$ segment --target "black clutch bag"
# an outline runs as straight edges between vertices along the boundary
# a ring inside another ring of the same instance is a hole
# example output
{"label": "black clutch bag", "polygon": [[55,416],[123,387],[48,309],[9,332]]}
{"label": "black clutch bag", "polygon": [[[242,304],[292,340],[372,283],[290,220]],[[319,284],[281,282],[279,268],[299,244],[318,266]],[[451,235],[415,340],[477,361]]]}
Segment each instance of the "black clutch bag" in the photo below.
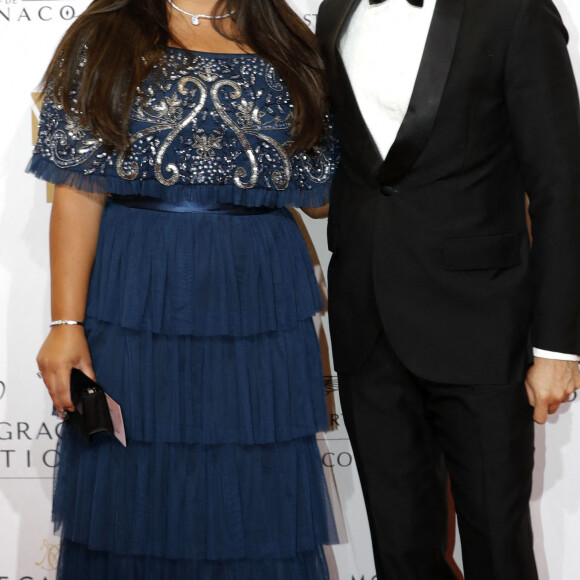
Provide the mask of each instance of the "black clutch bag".
{"label": "black clutch bag", "polygon": [[104,431],[112,435],[115,435],[111,415],[104,391],[101,386],[87,376],[80,370],[73,368],[71,372],[70,388],[72,401],[75,407],[75,411],[68,414],[67,422],[73,427],[78,434],[89,441],[94,434]]}

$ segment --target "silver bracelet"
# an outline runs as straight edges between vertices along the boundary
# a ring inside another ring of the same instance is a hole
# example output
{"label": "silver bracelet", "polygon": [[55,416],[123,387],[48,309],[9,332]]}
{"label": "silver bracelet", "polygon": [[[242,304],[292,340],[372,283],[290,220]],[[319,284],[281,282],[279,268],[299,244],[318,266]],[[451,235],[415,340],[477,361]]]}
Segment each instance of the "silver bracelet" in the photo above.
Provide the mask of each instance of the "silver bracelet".
{"label": "silver bracelet", "polygon": [[75,325],[84,326],[84,322],[71,320],[55,320],[50,323],[49,326],[52,327],[64,325]]}

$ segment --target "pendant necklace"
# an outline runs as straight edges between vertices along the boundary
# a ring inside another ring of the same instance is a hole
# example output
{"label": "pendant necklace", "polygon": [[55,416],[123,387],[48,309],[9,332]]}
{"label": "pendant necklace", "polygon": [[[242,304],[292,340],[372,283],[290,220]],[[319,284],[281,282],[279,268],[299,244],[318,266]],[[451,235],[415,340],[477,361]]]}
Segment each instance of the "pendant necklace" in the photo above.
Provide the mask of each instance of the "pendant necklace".
{"label": "pendant necklace", "polygon": [[170,5],[176,10],[190,17],[191,17],[191,23],[197,27],[200,23],[200,19],[219,20],[227,18],[232,16],[236,11],[235,9],[228,13],[222,15],[218,15],[214,16],[213,15],[197,14],[193,14],[186,11],[175,5],[172,0],[167,0]]}

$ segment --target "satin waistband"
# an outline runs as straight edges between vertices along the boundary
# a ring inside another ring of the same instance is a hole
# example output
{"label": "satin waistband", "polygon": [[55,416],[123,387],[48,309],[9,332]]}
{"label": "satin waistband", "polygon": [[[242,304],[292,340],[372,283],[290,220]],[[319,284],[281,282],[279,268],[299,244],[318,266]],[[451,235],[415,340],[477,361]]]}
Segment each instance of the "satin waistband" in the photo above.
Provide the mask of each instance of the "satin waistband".
{"label": "satin waistband", "polygon": [[133,195],[111,195],[110,199],[115,203],[126,207],[158,211],[182,213],[209,213],[239,216],[248,215],[257,215],[269,213],[277,209],[263,206],[257,207],[249,207],[228,203],[202,203],[188,200],[174,201],[168,201],[152,197]]}

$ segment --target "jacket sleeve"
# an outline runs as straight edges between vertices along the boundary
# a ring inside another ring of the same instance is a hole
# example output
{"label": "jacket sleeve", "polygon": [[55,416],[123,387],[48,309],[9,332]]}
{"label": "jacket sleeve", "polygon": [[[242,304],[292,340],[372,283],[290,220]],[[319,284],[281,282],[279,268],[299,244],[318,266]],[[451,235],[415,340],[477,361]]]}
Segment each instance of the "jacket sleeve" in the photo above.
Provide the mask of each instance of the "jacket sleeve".
{"label": "jacket sleeve", "polygon": [[552,0],[522,0],[507,53],[505,72],[505,92],[511,131],[526,190],[530,199],[530,213],[532,224],[532,266],[534,295],[532,341],[536,348],[567,353],[580,353],[580,111],[577,88],[567,48],[568,33]]}

